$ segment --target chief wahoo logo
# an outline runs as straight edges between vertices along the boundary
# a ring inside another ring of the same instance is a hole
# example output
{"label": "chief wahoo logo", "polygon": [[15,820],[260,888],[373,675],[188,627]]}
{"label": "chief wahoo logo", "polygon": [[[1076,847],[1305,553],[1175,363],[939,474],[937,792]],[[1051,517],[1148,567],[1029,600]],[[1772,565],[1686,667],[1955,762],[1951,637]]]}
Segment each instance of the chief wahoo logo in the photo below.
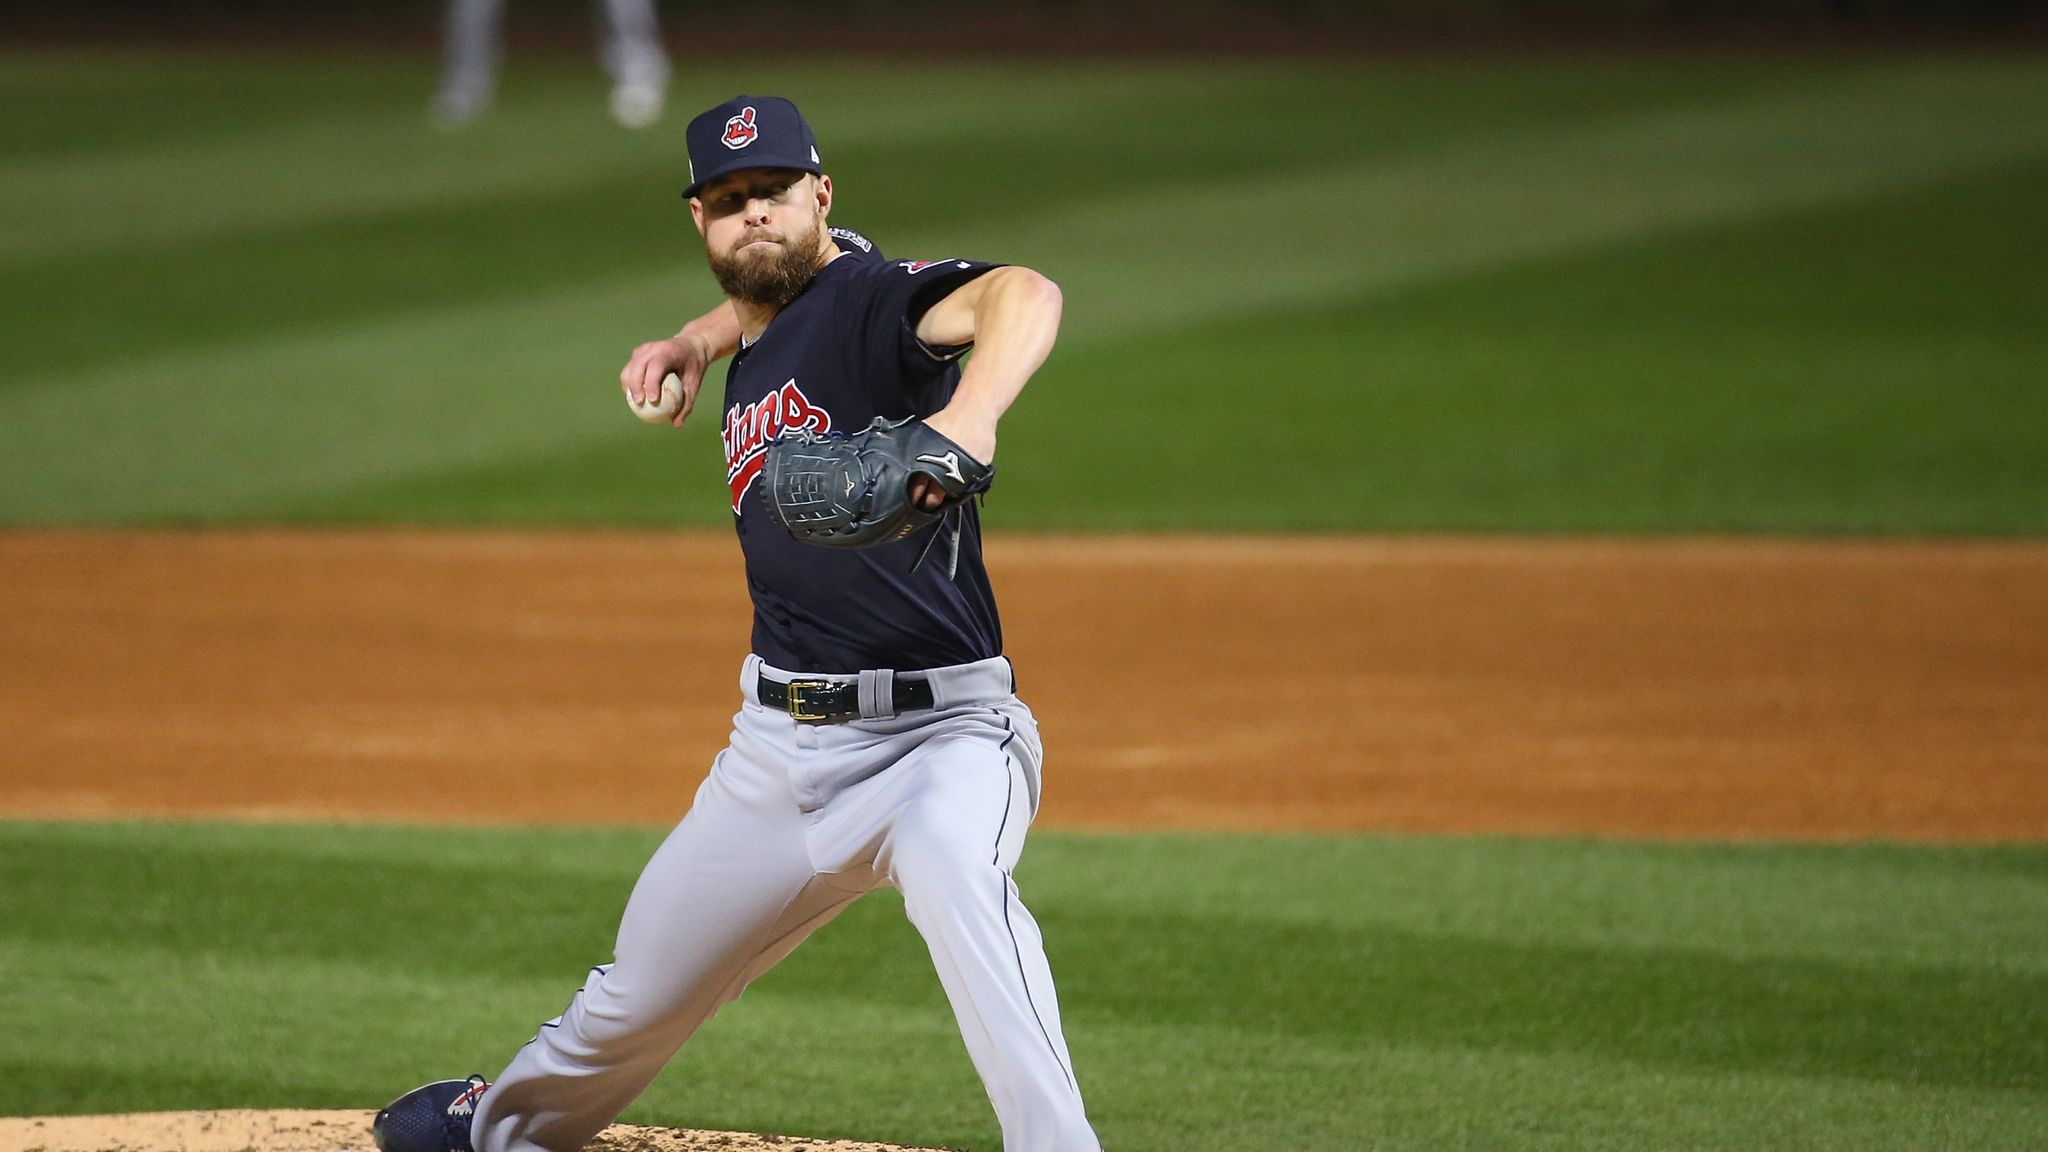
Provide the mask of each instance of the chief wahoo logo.
{"label": "chief wahoo logo", "polygon": [[739,115],[729,118],[724,127],[721,142],[730,149],[738,150],[752,144],[758,138],[758,129],[755,123],[756,109],[748,105]]}

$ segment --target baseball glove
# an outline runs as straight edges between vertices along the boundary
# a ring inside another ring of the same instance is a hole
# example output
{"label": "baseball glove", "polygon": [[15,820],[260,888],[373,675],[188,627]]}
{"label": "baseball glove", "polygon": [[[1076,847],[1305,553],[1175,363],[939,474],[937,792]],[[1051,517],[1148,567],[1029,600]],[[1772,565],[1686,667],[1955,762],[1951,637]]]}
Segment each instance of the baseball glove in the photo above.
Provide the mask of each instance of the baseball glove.
{"label": "baseball glove", "polygon": [[[957,445],[915,417],[893,422],[879,417],[866,428],[853,434],[805,432],[781,437],[767,446],[764,467],[768,499],[776,519],[798,540],[827,547],[858,548],[901,539],[934,522],[965,501],[989,490],[995,469],[972,458]],[[944,503],[929,510],[914,506],[908,493],[913,475],[927,475],[945,495]]]}

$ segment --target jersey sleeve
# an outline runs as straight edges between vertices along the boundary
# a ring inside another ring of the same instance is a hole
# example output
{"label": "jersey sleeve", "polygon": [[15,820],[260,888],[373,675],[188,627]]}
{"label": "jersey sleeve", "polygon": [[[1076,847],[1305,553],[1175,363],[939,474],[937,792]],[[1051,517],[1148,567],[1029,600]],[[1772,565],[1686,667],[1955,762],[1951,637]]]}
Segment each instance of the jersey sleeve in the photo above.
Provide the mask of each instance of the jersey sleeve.
{"label": "jersey sleeve", "polygon": [[842,298],[841,324],[858,374],[877,397],[900,400],[914,395],[968,350],[972,345],[934,346],[918,339],[915,330],[927,310],[954,290],[1003,264],[951,258],[942,260],[909,260],[864,262],[858,269],[854,290]]}

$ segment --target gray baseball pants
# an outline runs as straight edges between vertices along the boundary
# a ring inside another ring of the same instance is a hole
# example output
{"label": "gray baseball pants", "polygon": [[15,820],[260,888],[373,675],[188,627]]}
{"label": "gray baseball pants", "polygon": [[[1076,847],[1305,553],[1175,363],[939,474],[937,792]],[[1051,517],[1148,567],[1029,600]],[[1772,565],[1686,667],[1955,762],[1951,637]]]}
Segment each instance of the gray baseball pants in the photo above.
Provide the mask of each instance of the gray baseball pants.
{"label": "gray baseball pants", "polygon": [[[861,682],[864,719],[832,724],[801,723],[759,703],[755,683],[764,666],[750,655],[740,676],[745,703],[693,806],[647,864],[622,915],[613,964],[596,967],[562,1016],[543,1025],[483,1096],[471,1129],[476,1152],[572,1152],[604,1128],[638,1095],[697,1028],[858,896],[885,883],[901,891],[909,918],[924,938],[970,1054],[1000,1121],[1006,1152],[1097,1152],[1061,1029],[1053,983],[1036,924],[1021,902],[1012,875],[1038,802],[1043,754],[1034,717],[1014,694],[1011,668],[1004,658],[920,672],[803,678]],[[935,708],[891,715],[887,677],[930,678]],[[786,682],[797,675],[768,668],[769,677]]]}

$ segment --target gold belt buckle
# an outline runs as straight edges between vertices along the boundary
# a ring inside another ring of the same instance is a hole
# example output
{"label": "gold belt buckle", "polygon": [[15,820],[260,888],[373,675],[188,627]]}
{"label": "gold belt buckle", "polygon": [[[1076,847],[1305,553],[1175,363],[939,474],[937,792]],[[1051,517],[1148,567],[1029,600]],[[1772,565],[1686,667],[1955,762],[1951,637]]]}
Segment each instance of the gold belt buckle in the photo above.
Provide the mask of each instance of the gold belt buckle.
{"label": "gold belt buckle", "polygon": [[793,720],[800,721],[822,720],[828,718],[826,713],[810,713],[805,711],[801,697],[803,689],[822,690],[830,686],[831,682],[822,680],[793,680],[788,683],[786,691],[786,704],[788,713]]}

